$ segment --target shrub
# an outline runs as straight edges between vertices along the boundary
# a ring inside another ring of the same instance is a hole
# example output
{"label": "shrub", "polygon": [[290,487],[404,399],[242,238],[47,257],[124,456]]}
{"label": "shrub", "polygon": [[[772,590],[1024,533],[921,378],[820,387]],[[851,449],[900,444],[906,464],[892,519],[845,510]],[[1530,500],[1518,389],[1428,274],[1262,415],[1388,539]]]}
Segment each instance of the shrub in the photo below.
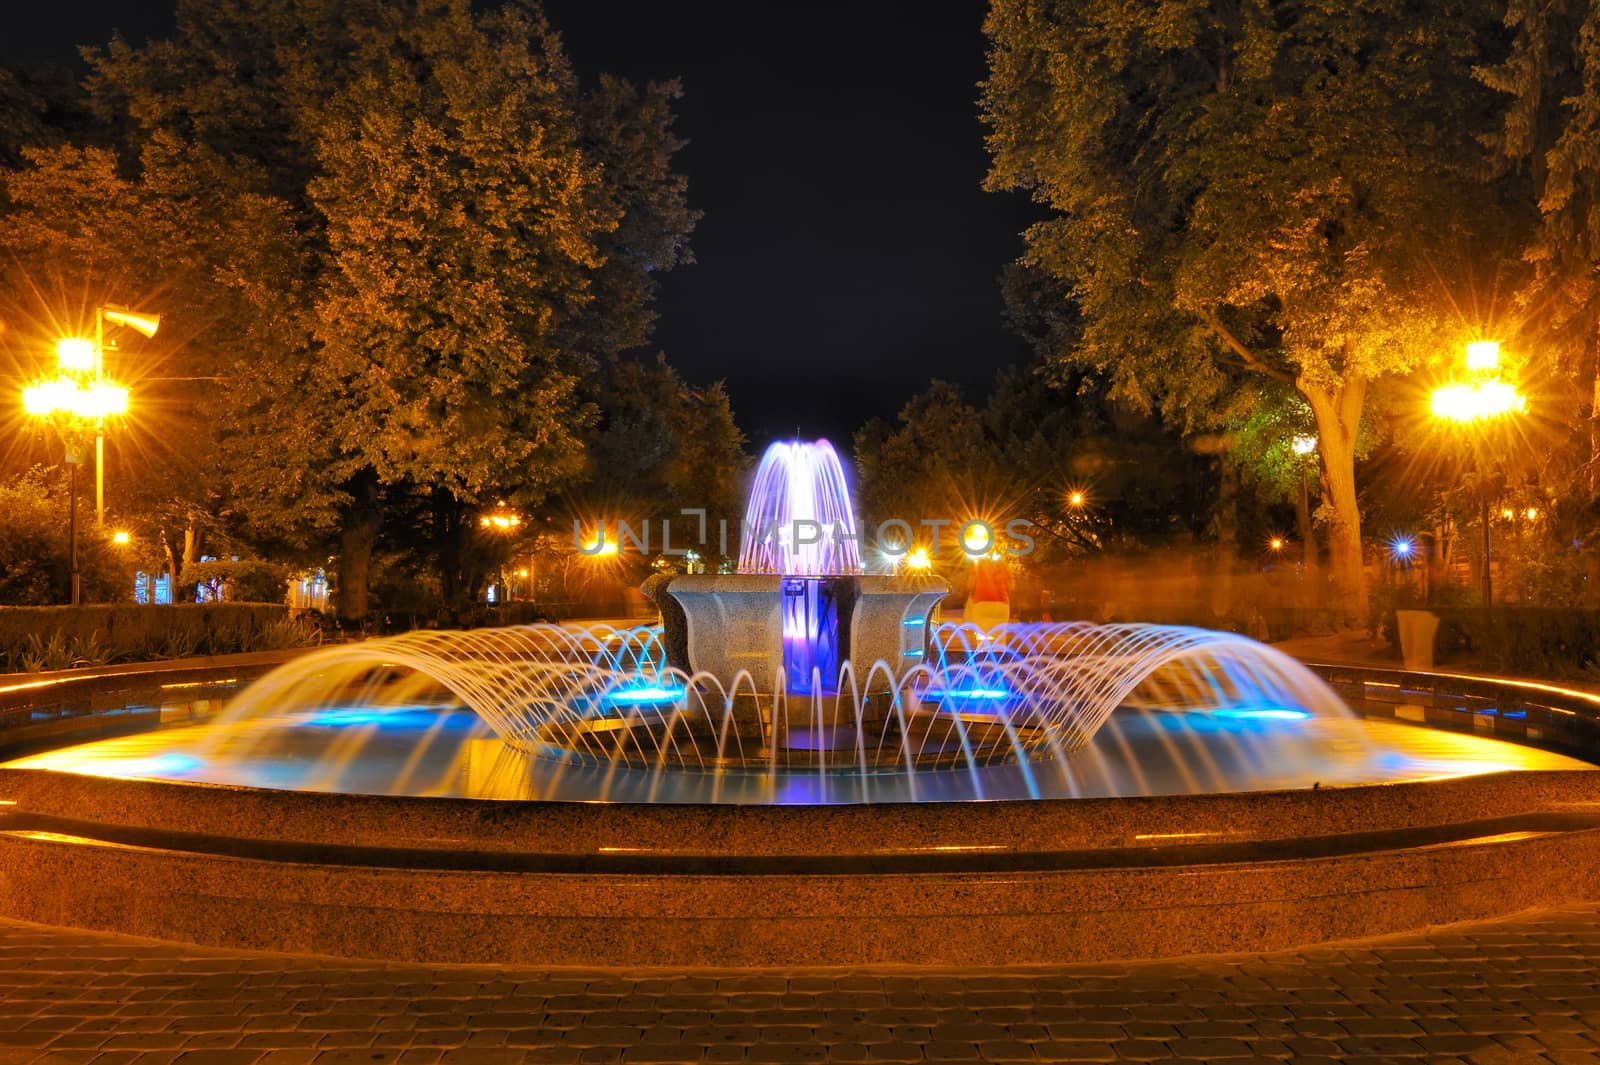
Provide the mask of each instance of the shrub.
{"label": "shrub", "polygon": [[100,604],[82,607],[0,607],[0,663],[8,670],[60,669],[111,661],[167,659],[301,646],[316,641],[314,625],[289,621],[287,605],[226,603],[218,604],[130,605]]}
{"label": "shrub", "polygon": [[1470,660],[1472,664],[1507,673],[1554,677],[1565,677],[1583,674],[1600,659],[1600,611],[1558,607],[1498,607],[1488,611],[1480,607],[1443,607],[1434,609],[1441,619],[1436,641],[1437,661]]}
{"label": "shrub", "polygon": [[[70,596],[70,559],[67,504],[64,476],[57,468],[35,467],[24,474],[0,482],[0,604],[37,605],[66,602]],[[81,595],[85,602],[123,601],[131,596],[133,577],[131,564],[93,527],[92,503],[79,498],[79,563]]]}
{"label": "shrub", "polygon": [[258,560],[220,560],[192,563],[184,566],[179,583],[186,588],[205,584],[211,591],[207,601],[226,601],[240,603],[279,603],[287,601],[288,570],[283,566]]}

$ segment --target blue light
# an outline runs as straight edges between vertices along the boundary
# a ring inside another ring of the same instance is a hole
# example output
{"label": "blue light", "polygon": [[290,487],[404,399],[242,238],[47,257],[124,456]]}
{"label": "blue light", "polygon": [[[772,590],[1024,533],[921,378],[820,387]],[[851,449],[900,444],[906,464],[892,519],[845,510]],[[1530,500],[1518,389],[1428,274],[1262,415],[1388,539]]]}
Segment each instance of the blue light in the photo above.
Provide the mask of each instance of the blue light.
{"label": "blue light", "polygon": [[932,701],[940,701],[948,699],[973,699],[996,700],[1010,698],[1015,694],[1005,689],[991,688],[972,688],[969,689],[929,690],[923,694],[923,698]]}
{"label": "blue light", "polygon": [[1413,550],[1414,545],[1410,539],[1399,538],[1392,543],[1392,549],[1395,555],[1400,558],[1404,558],[1409,557]]}
{"label": "blue light", "polygon": [[1295,709],[1270,708],[1221,708],[1213,712],[1215,716],[1244,719],[1299,720],[1307,719],[1312,716],[1309,712]]}
{"label": "blue light", "polygon": [[921,617],[910,618],[903,621],[903,625],[909,627],[921,626],[925,624],[926,619]]}
{"label": "blue light", "polygon": [[306,717],[300,723],[305,726],[337,728],[367,726],[396,729],[423,729],[437,722],[441,715],[436,709],[415,706],[387,707],[357,706],[328,708]]}
{"label": "blue light", "polygon": [[650,705],[675,703],[684,697],[687,689],[680,687],[640,686],[610,691],[605,697],[609,703],[627,705]]}

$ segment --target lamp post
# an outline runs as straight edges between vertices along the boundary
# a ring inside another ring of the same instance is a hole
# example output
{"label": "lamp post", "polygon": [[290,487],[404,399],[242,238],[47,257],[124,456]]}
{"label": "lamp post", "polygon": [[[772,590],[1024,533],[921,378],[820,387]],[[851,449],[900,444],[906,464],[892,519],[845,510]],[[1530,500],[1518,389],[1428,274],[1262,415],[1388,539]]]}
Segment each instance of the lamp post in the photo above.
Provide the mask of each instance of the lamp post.
{"label": "lamp post", "polygon": [[[106,322],[131,328],[148,338],[153,338],[159,327],[161,315],[135,311],[117,304],[107,304],[96,308],[96,334],[93,349],[94,382],[98,383],[104,380],[104,331]],[[97,428],[95,465],[96,477],[96,524],[103,528],[105,518],[104,495],[104,423]]]}
{"label": "lamp post", "polygon": [[[491,534],[502,536],[509,536],[519,531],[522,524],[522,518],[517,512],[508,508],[504,501],[500,501],[493,512],[480,516],[480,528]],[[501,605],[509,599],[503,573],[503,560],[497,561],[494,588],[496,606]]]}
{"label": "lamp post", "polygon": [[1318,439],[1315,435],[1297,434],[1291,440],[1291,449],[1297,457],[1302,488],[1297,516],[1302,543],[1302,562],[1308,569],[1316,565],[1316,547],[1309,505],[1309,487],[1307,467],[1309,457],[1317,450]]}
{"label": "lamp post", "polygon": [[[1451,384],[1435,390],[1431,398],[1432,413],[1436,418],[1468,428],[1492,424],[1526,410],[1526,398],[1518,394],[1514,386],[1499,378],[1499,341],[1478,341],[1466,345],[1466,360],[1469,378],[1466,382]],[[1482,597],[1485,608],[1492,605],[1490,500],[1485,489],[1481,506],[1483,570],[1481,580]]]}
{"label": "lamp post", "polygon": [[56,377],[27,386],[21,391],[25,413],[50,423],[62,438],[69,475],[69,535],[70,603],[75,606],[81,605],[81,592],[76,511],[78,468],[83,462],[88,435],[92,431],[100,442],[107,419],[127,414],[128,390],[105,379],[97,357],[97,349],[80,339],[65,339],[57,344],[58,368]]}

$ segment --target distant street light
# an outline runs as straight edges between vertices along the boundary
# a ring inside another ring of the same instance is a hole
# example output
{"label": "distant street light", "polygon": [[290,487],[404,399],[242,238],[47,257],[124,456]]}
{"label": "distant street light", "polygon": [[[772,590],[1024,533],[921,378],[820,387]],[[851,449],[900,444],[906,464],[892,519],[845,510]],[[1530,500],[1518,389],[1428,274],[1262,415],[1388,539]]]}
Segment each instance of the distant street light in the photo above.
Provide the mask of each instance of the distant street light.
{"label": "distant street light", "polygon": [[[1432,393],[1432,412],[1436,418],[1466,426],[1483,426],[1500,419],[1525,412],[1526,398],[1518,394],[1514,386],[1498,377],[1500,354],[1498,341],[1477,341],[1467,344],[1466,355],[1467,369],[1476,376],[1470,381],[1443,386]],[[1490,501],[1486,490],[1481,506],[1483,568],[1481,585],[1484,607],[1492,606]]]}
{"label": "distant street light", "polygon": [[[500,535],[508,535],[518,530],[522,524],[522,517],[515,511],[511,509],[501,500],[496,506],[495,510],[480,517],[480,527],[491,534]],[[493,588],[494,602],[499,603],[509,599],[502,566],[497,564]]]}
{"label": "distant street light", "polygon": [[1295,434],[1291,441],[1292,452],[1297,456],[1302,490],[1297,515],[1302,543],[1304,565],[1309,569],[1316,566],[1314,531],[1309,504],[1308,457],[1315,453],[1319,441],[1315,434]]}

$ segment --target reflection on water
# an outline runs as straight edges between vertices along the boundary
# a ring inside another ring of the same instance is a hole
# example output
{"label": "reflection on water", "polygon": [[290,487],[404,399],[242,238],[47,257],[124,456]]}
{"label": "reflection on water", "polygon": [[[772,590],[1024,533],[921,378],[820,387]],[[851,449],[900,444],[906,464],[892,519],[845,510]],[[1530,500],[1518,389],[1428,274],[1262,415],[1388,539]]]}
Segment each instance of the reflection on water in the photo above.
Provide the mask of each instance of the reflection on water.
{"label": "reflection on water", "polygon": [[1509,770],[1596,768],[1572,758],[1473,735],[1430,730],[1391,722],[1236,710],[1226,714],[1125,709],[1111,716],[1093,744],[1063,760],[900,773],[753,772],[733,767],[698,772],[576,765],[540,759],[509,747],[475,713],[455,705],[414,704],[395,707],[323,707],[309,714],[258,718],[231,726],[195,725],[91,743],[12,761],[8,766],[127,778],[156,778],[292,790],[495,799],[748,804],[797,804],[1130,796],[1290,789],[1453,777]]}

